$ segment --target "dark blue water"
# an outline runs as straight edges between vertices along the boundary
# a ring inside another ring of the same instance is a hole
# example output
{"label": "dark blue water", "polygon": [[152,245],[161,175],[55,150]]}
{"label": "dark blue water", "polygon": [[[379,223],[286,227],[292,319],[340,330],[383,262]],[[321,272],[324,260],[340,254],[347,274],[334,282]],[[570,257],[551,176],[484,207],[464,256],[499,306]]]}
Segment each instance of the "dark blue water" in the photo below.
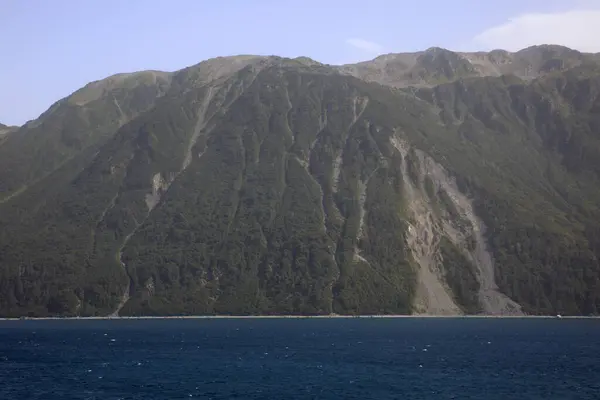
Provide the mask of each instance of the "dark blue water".
{"label": "dark blue water", "polygon": [[516,319],[289,319],[45,321],[0,321],[0,399],[408,399],[600,399],[600,320]]}

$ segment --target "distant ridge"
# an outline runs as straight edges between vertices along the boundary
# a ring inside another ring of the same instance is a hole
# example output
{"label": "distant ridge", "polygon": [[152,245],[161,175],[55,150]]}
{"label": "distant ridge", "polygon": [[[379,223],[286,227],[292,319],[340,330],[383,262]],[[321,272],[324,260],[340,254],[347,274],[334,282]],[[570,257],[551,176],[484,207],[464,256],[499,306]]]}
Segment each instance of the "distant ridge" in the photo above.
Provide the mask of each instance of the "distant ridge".
{"label": "distant ridge", "polygon": [[598,54],[582,53],[563,46],[553,45],[540,45],[526,48],[513,53],[503,50],[495,50],[488,52],[455,52],[437,47],[433,47],[421,52],[409,53],[393,53],[380,56],[370,61],[340,66],[340,71],[367,80],[398,87],[413,86],[429,86],[447,82],[462,78],[468,78],[489,76],[512,75],[528,80],[556,71],[562,71],[582,65],[593,65],[598,66],[600,58]]}

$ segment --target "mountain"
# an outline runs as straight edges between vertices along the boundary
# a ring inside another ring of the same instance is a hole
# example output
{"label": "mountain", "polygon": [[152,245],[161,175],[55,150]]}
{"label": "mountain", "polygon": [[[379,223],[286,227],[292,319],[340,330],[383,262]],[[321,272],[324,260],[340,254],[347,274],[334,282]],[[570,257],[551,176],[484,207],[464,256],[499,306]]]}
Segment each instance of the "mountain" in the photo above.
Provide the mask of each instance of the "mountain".
{"label": "mountain", "polygon": [[546,314],[597,314],[600,307],[600,129],[600,68],[593,57],[564,48],[541,46],[512,54],[505,52],[478,53],[479,65],[466,55],[435,48],[418,54],[413,65],[376,79],[362,73],[364,65],[334,67],[305,58],[246,56],[216,58],[171,74],[152,71],[115,76],[93,83],[52,106],[46,113],[10,134],[0,149],[0,310],[1,316],[243,314]]}

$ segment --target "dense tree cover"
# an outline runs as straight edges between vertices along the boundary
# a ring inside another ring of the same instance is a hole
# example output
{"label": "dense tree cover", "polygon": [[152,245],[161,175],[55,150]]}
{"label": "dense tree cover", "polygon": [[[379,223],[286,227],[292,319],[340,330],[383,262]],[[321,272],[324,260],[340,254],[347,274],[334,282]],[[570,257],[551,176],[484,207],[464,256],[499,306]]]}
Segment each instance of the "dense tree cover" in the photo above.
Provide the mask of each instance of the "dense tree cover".
{"label": "dense tree cover", "polygon": [[[462,79],[426,89],[397,90],[338,74],[326,66],[300,61],[276,59],[268,65],[252,65],[212,82],[202,81],[190,68],[174,76],[170,86],[152,90],[122,110],[132,117],[115,123],[116,111],[103,96],[83,111],[78,107],[53,112],[0,146],[0,165],[4,197],[0,204],[0,315],[107,315],[114,311],[126,290],[131,294],[120,315],[211,314],[242,314],[411,313],[417,282],[417,266],[406,245],[407,215],[403,181],[420,179],[408,152],[406,174],[402,169],[403,158],[390,142],[395,134],[425,152],[454,175],[461,190],[473,199],[477,213],[487,225],[486,237],[495,259],[497,285],[529,313],[596,314],[600,307],[600,257],[599,115],[600,73],[587,66],[556,73],[528,82],[512,77]],[[476,293],[479,288],[474,266],[455,245],[443,237],[439,244],[444,278],[458,304],[468,313],[481,312]],[[453,218],[459,218],[448,197],[425,178],[423,190]],[[137,86],[116,93],[128,97]],[[453,80],[452,71],[442,71],[446,80]],[[48,153],[36,158],[46,146]],[[34,140],[44,132],[44,141]]]}
{"label": "dense tree cover", "polygon": [[420,96],[436,104],[447,124],[457,126],[434,138],[428,149],[452,169],[462,186],[476,201],[478,212],[489,227],[488,238],[496,259],[496,280],[503,291],[526,308],[528,313],[563,314],[596,313],[600,304],[600,293],[597,288],[600,277],[595,231],[599,220],[598,207],[600,196],[596,161],[600,155],[598,121],[600,75],[595,67],[582,67],[540,78],[530,84],[508,77],[461,81],[421,91]]}

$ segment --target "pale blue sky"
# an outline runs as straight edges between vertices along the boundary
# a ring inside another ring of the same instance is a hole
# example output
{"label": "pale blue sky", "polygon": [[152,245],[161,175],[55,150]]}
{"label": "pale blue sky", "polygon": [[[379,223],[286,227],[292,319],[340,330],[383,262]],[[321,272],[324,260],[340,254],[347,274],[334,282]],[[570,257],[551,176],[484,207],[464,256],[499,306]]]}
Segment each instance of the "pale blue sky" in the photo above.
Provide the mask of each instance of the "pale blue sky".
{"label": "pale blue sky", "polygon": [[89,82],[117,73],[148,69],[173,71],[219,55],[248,54],[278,55],[292,57],[304,55],[326,63],[338,64],[370,59],[381,53],[415,51],[435,46],[459,50],[487,50],[498,46],[512,50],[541,42],[556,42],[589,51],[597,51],[600,19],[600,0],[506,0],[502,1],[480,0],[408,0],[295,0],[219,0],[0,0],[0,123],[19,125],[38,116],[54,102]]}

